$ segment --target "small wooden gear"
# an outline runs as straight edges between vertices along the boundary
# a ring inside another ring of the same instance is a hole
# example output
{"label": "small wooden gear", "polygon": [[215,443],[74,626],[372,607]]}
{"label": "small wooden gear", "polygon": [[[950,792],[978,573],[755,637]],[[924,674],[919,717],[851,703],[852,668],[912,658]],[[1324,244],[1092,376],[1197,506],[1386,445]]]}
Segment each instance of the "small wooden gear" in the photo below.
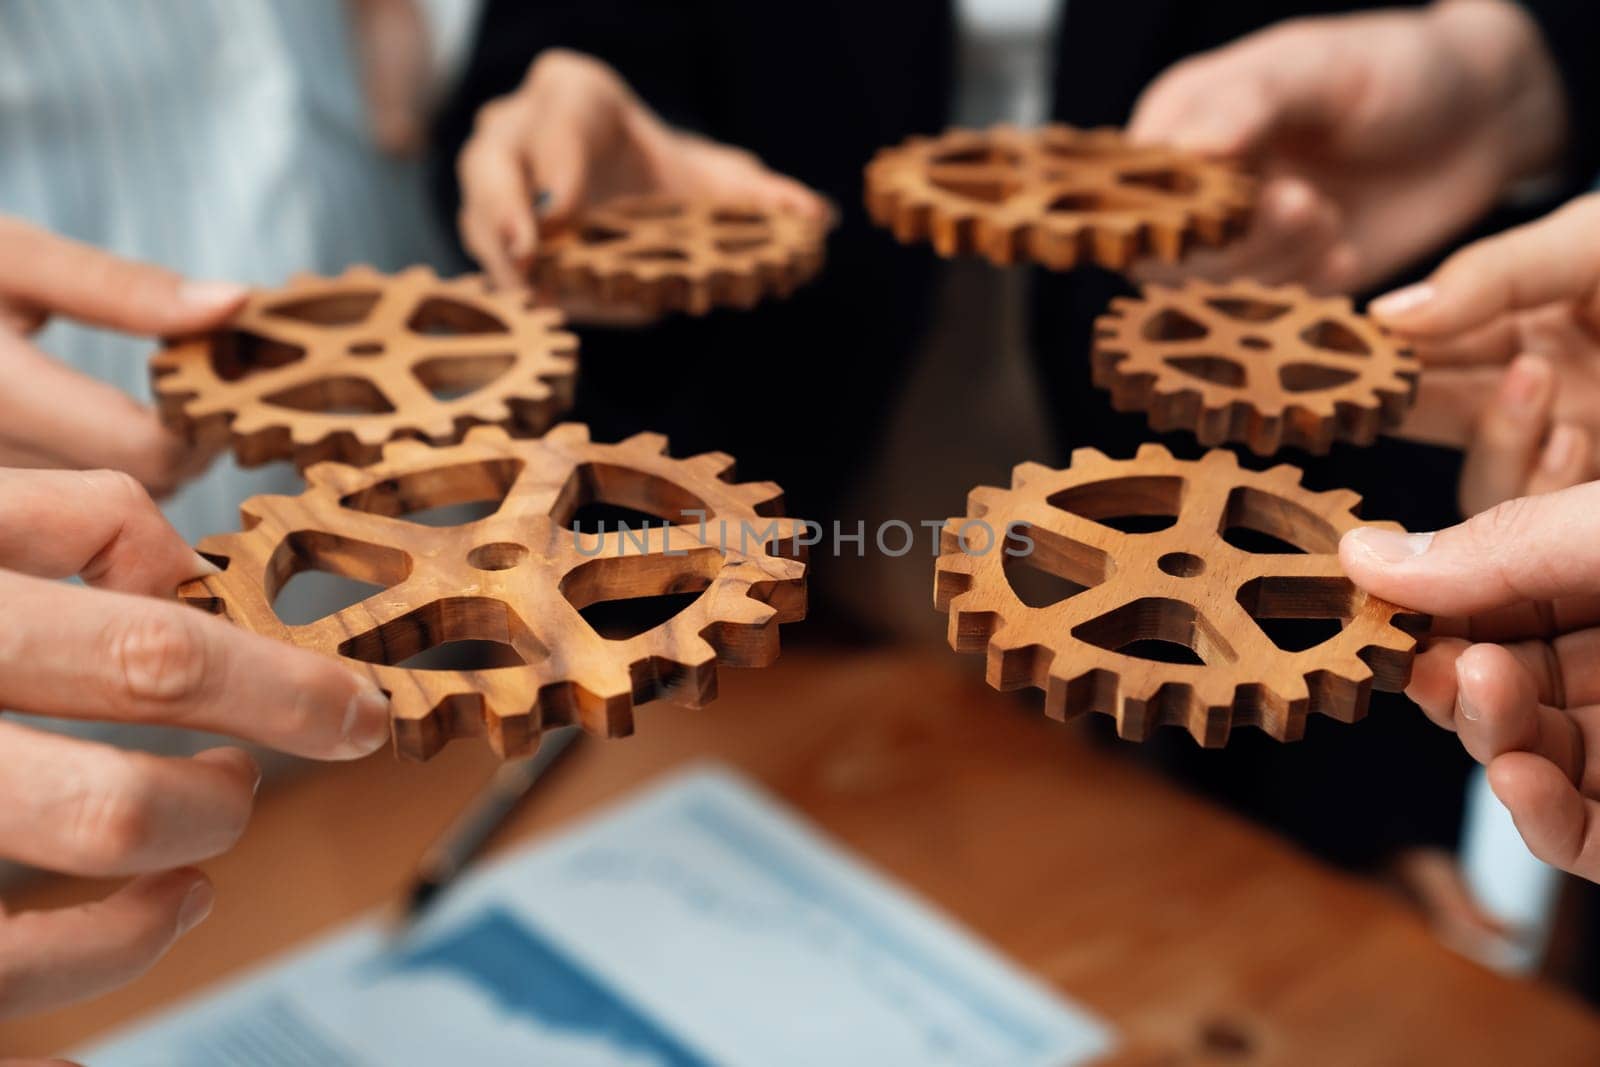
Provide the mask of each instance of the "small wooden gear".
{"label": "small wooden gear", "polygon": [[[1337,555],[1339,537],[1357,524],[1358,496],[1344,491],[1313,493],[1299,486],[1299,471],[1286,465],[1258,473],[1240,469],[1232,452],[1214,450],[1198,461],[1177,460],[1159,446],[1145,445],[1133,460],[1115,461],[1091,449],[1078,450],[1065,471],[1027,463],[1014,469],[1012,489],[978,487],[969,496],[968,513],[943,527],[934,602],[949,614],[949,642],[958,652],[987,652],[989,684],[1004,691],[1033,685],[1044,691],[1046,714],[1063,720],[1091,711],[1114,714],[1121,737],[1144,741],[1159,724],[1181,724],[1204,746],[1222,746],[1235,725],[1255,725],[1279,740],[1299,739],[1312,712],[1350,723],[1364,715],[1371,690],[1398,691],[1407,681],[1418,632],[1427,621],[1360,592],[1342,573]],[[1063,587],[1048,597],[1020,593],[1025,570],[1044,571]],[[1293,623],[1301,632],[1285,635],[1273,620],[1323,620]],[[1173,646],[1182,646],[1189,662],[1175,662]]]}
{"label": "small wooden gear", "polygon": [[1146,411],[1154,430],[1191,430],[1205,446],[1239,441],[1262,456],[1288,445],[1324,454],[1337,439],[1368,446],[1380,432],[1398,426],[1416,398],[1420,361],[1373,321],[1355,312],[1348,298],[1317,298],[1296,286],[1268,287],[1242,280],[1218,285],[1192,280],[1178,288],[1146,286],[1141,299],[1118,298],[1097,322],[1092,362],[1094,382],[1111,392],[1113,405],[1120,411]]}
{"label": "small wooden gear", "polygon": [[[198,546],[223,572],[185,585],[181,597],[259,633],[341,657],[391,695],[395,745],[403,755],[425,760],[451,738],[485,733],[495,752],[508,757],[532,752],[543,729],[576,722],[595,735],[613,737],[631,733],[634,704],[662,697],[695,707],[715,696],[717,663],[759,667],[777,656],[779,623],[799,620],[805,611],[804,562],[781,555],[797,542],[798,523],[777,517],[782,491],[771,483],[731,484],[732,460],[719,452],[675,460],[660,435],[642,434],[616,444],[592,444],[585,426],[563,423],[539,439],[514,439],[498,428],[476,427],[457,445],[435,448],[413,440],[390,443],[380,462],[365,469],[327,462],[307,469],[308,488],[298,497],[260,496],[243,504],[244,531],[207,539]],[[305,625],[285,625],[273,602],[293,574],[322,570],[383,587],[364,600]],[[696,592],[700,595],[670,619],[627,638],[606,638],[579,613],[595,603]],[[511,664],[472,670],[413,669],[397,665],[424,651],[456,642],[497,642]],[[580,507],[597,501],[662,516],[663,525],[584,534],[568,527]],[[498,501],[487,517],[445,528],[406,518],[427,508]]]}
{"label": "small wooden gear", "polygon": [[866,169],[866,202],[872,218],[906,243],[929,239],[940,256],[981,255],[1000,266],[1029,259],[1063,271],[1088,262],[1119,271],[1149,254],[1174,263],[1196,244],[1220,245],[1242,232],[1253,204],[1254,183],[1234,167],[1161,148],[1130,144],[1119,131],[1053,125],[1029,131],[1001,125],[987,130],[954,129],[934,138],[916,138],[879,152]]}
{"label": "small wooden gear", "polygon": [[458,440],[469,425],[498,424],[526,433],[540,433],[572,404],[577,340],[563,329],[560,311],[534,306],[526,293],[491,290],[479,275],[442,280],[422,266],[389,277],[358,266],[335,278],[298,275],[281,289],[258,291],[226,327],[212,335],[174,341],[153,357],[154,390],[165,421],[199,446],[234,449],[240,463],[248,467],[290,457],[301,467],[328,459],[359,464],[374,461],[387,441],[408,436],[440,444]]}
{"label": "small wooden gear", "polygon": [[743,204],[657,195],[619,197],[594,207],[573,225],[554,232],[543,241],[535,268],[535,281],[563,298],[654,313],[680,311],[701,316],[717,306],[749,308],[768,296],[787,296],[818,273],[823,263],[826,227],[791,212],[758,208]]}

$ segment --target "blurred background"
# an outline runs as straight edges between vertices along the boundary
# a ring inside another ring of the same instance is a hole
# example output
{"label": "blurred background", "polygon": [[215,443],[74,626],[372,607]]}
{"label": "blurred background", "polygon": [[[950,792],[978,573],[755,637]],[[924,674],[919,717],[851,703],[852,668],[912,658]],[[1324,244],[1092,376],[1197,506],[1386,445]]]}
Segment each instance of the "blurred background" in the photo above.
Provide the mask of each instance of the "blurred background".
{"label": "blurred background", "polygon": [[[582,328],[581,392],[573,415],[606,441],[645,429],[669,434],[675,455],[721,449],[738,457],[740,478],[783,484],[790,514],[847,528],[961,515],[971,486],[1008,484],[1010,467],[1029,459],[1062,466],[1072,448],[1089,445],[1121,458],[1151,436],[1141,416],[1117,416],[1087,380],[1089,323],[1128,283],[1095,269],[1064,276],[935,259],[927,247],[902,247],[864,217],[860,170],[877,148],[954,124],[1125,124],[1140,88],[1170,64],[1287,16],[1374,6],[1342,3],[1164,5],[1160,24],[1086,0],[897,0],[771,4],[476,0],[146,0],[2,0],[0,13],[0,211],[193,275],[276,285],[298,270],[332,274],[355,262],[390,270],[425,262],[446,275],[474,268],[455,234],[459,200],[455,161],[484,105],[515,88],[546,48],[570,48],[605,60],[667,121],[750,151],[829,197],[840,213],[824,275],[788,300],[638,329]],[[1596,997],[1586,894],[1564,884],[1527,858],[1491,797],[1470,791],[1468,758],[1401,697],[1383,698],[1358,728],[1314,721],[1305,742],[1284,747],[1245,730],[1223,751],[1200,751],[1183,735],[1136,747],[1115,741],[1103,720],[1073,724],[1118,757],[1151,765],[1197,793],[1252,818],[1324,861],[1381,882],[1422,910],[1449,944],[1512,973],[1540,973]],[[931,608],[932,560],[922,532],[916,553],[813,556],[812,618],[783,632],[786,646],[941,645],[946,619]],[[1388,438],[1369,450],[1340,446],[1328,457],[1290,455],[1312,488],[1351,487],[1367,497],[1366,515],[1429,530],[1455,520],[1456,454]],[[240,498],[296,484],[288,470],[240,471],[226,461],[171,502],[170,515],[190,539],[234,527]],[[49,328],[44,347],[145,397],[145,344],[65,324]],[[1486,233],[1545,210],[1533,198],[1480,221]],[[1198,454],[1192,440],[1178,434],[1162,441],[1181,456]]]}

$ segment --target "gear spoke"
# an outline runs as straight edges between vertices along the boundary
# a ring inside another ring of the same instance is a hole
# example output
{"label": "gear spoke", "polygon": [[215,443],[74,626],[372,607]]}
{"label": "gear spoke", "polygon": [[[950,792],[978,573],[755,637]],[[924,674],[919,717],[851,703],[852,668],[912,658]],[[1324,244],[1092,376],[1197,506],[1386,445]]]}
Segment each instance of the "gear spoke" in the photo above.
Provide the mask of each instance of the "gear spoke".
{"label": "gear spoke", "polygon": [[766,296],[783,295],[813,277],[821,266],[825,233],[823,226],[789,211],[759,209],[746,204],[659,196],[620,197],[591,209],[577,224],[542,241],[534,273],[537,284],[570,299],[644,313],[686,312],[700,315],[719,305],[747,306]]}
{"label": "gear spoke", "polygon": [[[359,465],[375,461],[385,441],[408,436],[455,441],[469,423],[510,425],[527,432],[542,432],[570,402],[576,344],[553,309],[530,307],[525,293],[491,290],[479,275],[441,281],[423,267],[386,277],[366,268],[354,268],[339,278],[299,278],[283,289],[255,293],[233,324],[211,336],[171,343],[153,358],[154,388],[169,427],[193,440],[230,440],[242,463],[253,465],[287,457],[302,466],[329,458]],[[273,366],[231,366],[230,334],[237,330],[300,349],[305,357]],[[465,395],[436,394],[412,369],[425,363],[429,381],[483,383]],[[469,332],[436,334],[411,329],[420,314],[428,322]],[[270,308],[292,308],[326,322],[268,313]],[[470,332],[487,324],[499,325],[492,334]],[[509,361],[503,369],[496,371],[495,356]]]}
{"label": "gear spoke", "polygon": [[[1070,269],[1083,255],[1110,269],[1122,269],[1135,259],[1155,253],[1171,259],[1189,243],[1218,245],[1241,233],[1254,197],[1254,184],[1234,166],[1160,148],[1130,145],[1118,133],[1049,125],[1039,129],[950,130],[935,139],[918,138],[879,152],[867,169],[867,203],[872,218],[904,240],[929,240],[942,256],[981,254],[1001,265],[1029,257],[1055,269]],[[1150,182],[1128,182],[1129,175],[1153,175]]]}
{"label": "gear spoke", "polygon": [[[1266,287],[1242,280],[1220,285],[1192,280],[1176,290],[1150,285],[1139,300],[1120,301],[1096,322],[1092,365],[1095,384],[1110,391],[1117,410],[1145,410],[1161,429],[1188,429],[1210,446],[1236,440],[1262,456],[1290,446],[1325,453],[1335,439],[1368,442],[1380,432],[1398,426],[1415,394],[1421,365],[1415,356],[1354,310],[1348,299],[1317,299],[1297,287]],[[1177,318],[1205,329],[1205,338],[1170,339],[1163,334],[1194,332]],[[1195,404],[1196,376],[1206,380],[1202,404]]]}
{"label": "gear spoke", "polygon": [[415,610],[421,585],[414,576],[399,585],[382,590],[361,601],[295,629],[294,639],[297,644],[336,654],[346,641],[354,639],[381,640],[375,635],[382,627],[400,620]]}
{"label": "gear spoke", "polygon": [[[200,547],[232,561],[226,570],[185,586],[182,596],[221,609],[238,624],[334,654],[391,693],[397,746],[406,755],[426,759],[455,734],[484,733],[501,756],[525,755],[537,745],[541,724],[576,722],[607,737],[631,731],[633,701],[666,697],[697,705],[713,692],[717,663],[762,666],[777,654],[777,624],[803,617],[804,564],[765,555],[764,547],[706,548],[693,525],[640,531],[630,539],[583,537],[557,527],[550,513],[563,493],[584,482],[583,469],[608,472],[596,493],[602,503],[624,504],[657,480],[674,497],[702,501],[715,522],[763,524],[754,507],[771,496],[771,485],[725,483],[726,457],[669,458],[661,439],[642,435],[614,445],[593,444],[580,424],[564,424],[542,439],[514,439],[495,427],[474,428],[459,444],[435,448],[413,441],[393,442],[373,467],[320,464],[307,469],[307,489],[298,497],[257,497],[246,505],[260,520],[244,531],[206,540]],[[286,632],[266,595],[287,552],[340,563],[342,572],[403,580],[349,607]],[[607,639],[579,613],[593,604],[681,594],[701,593],[673,616],[629,636]],[[349,498],[386,508],[427,508],[477,499],[486,488],[506,489],[506,502],[489,518],[455,527],[427,526],[342,505]],[[509,645],[523,664],[476,670],[412,670],[395,664],[424,649],[473,640]],[[579,541],[602,548],[588,557],[575,551]]]}
{"label": "gear spoke", "polygon": [[[1074,452],[1072,467],[1058,471],[1029,463],[1016,468],[1011,490],[979,488],[969,498],[969,516],[997,525],[1021,518],[1040,529],[1039,543],[1057,550],[1048,570],[1063,570],[1084,589],[1042,608],[1023,605],[1003,567],[979,564],[949,540],[936,565],[936,603],[951,614],[951,643],[961,651],[988,651],[990,677],[999,688],[1031,683],[1044,689],[1050,715],[1069,718],[1086,711],[1111,713],[1122,736],[1142,740],[1161,722],[1181,722],[1200,744],[1222,745],[1232,724],[1253,723],[1282,741],[1299,737],[1307,711],[1350,721],[1360,714],[1368,687],[1402,688],[1416,639],[1394,623],[1402,609],[1367,597],[1341,575],[1336,554],[1250,555],[1224,541],[1222,527],[1230,500],[1282,523],[1274,531],[1293,541],[1328,537],[1363,524],[1354,513],[1360,498],[1343,492],[1313,493],[1299,486],[1292,468],[1244,471],[1231,452],[1214,451],[1197,461],[1178,460],[1160,446],[1145,445],[1133,460],[1114,461],[1089,448]],[[1177,523],[1146,538],[1127,535],[1096,580],[1094,558],[1061,554],[1059,545],[1080,542],[1072,515],[1043,504],[1067,494],[1095,514],[1148,513],[1181,498]],[[1335,635],[1302,652],[1279,646],[1261,620],[1330,620],[1347,620]],[[1186,647],[1205,664],[1171,658],[1148,642]]]}

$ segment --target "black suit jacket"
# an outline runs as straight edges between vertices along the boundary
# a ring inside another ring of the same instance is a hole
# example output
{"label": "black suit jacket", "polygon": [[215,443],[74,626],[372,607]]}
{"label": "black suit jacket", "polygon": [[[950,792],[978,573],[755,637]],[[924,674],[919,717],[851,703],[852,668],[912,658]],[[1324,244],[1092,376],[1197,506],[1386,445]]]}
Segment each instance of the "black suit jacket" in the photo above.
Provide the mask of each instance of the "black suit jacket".
{"label": "black suit jacket", "polygon": [[[830,196],[843,211],[825,275],[791,300],[765,305],[753,313],[673,320],[644,333],[586,332],[578,411],[603,439],[646,428],[669,432],[678,451],[721,447],[740,457],[743,476],[777,479],[789,489],[793,513],[829,520],[840,488],[862,467],[896,387],[926,325],[932,260],[924,248],[903,249],[868,224],[861,207],[861,168],[877,147],[946,126],[953,82],[953,12],[942,0],[809,0],[804,4],[719,0],[489,0],[464,82],[440,121],[437,191],[444,220],[455,219],[456,195],[451,165],[479,106],[514,87],[538,52],[555,45],[590,52],[615,65],[647,101],[674,121],[746,148]],[[1190,780],[1348,863],[1370,863],[1402,843],[1449,840],[1457,824],[1465,760],[1455,742],[1397,699],[1377,702],[1372,720],[1357,729],[1316,722],[1306,744],[1279,747],[1246,730],[1223,752],[1201,752],[1181,737],[1151,746]],[[1070,0],[1056,56],[1055,116],[1080,125],[1123,124],[1143,86],[1172,63],[1287,17],[1370,8],[1373,3],[1234,0]],[[1086,443],[1123,456],[1151,435],[1141,416],[1117,416],[1088,384],[1085,354],[1090,324],[1122,282],[1095,272],[1040,274],[1036,279],[1034,344],[1061,451]],[[1454,519],[1455,457],[1398,441],[1367,450],[1343,448],[1323,460],[1297,455],[1312,486],[1348,485],[1368,495],[1372,513],[1429,529]],[[1585,0],[1529,0],[1562,61],[1578,123],[1572,174],[1593,170],[1595,74],[1588,69],[1600,6]],[[1193,442],[1174,437],[1172,448],[1193,452]]]}

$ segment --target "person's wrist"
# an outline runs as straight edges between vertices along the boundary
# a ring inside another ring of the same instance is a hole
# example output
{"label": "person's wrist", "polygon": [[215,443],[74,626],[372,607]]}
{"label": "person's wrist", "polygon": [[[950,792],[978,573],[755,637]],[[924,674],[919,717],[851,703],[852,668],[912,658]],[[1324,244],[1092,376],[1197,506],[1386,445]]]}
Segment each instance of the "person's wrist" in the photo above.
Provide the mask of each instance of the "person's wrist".
{"label": "person's wrist", "polygon": [[1562,81],[1536,22],[1519,4],[1508,0],[1437,0],[1427,15],[1441,45],[1469,75],[1467,82],[1477,89],[1471,105],[1492,122],[1496,144],[1495,159],[1500,162],[1504,185],[1546,174],[1558,165],[1567,141],[1568,123],[1567,106]]}

